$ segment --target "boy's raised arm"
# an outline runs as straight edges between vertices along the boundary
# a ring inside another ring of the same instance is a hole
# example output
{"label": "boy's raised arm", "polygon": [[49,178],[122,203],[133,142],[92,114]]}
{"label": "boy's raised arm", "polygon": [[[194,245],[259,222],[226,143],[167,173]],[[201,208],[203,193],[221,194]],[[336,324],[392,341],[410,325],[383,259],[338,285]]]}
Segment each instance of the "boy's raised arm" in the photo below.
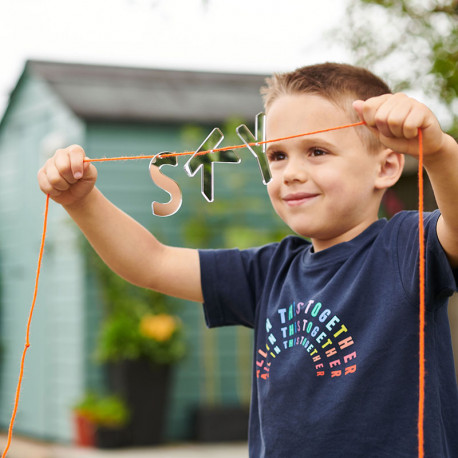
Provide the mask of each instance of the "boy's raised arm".
{"label": "boy's raised arm", "polygon": [[78,225],[93,247],[108,266],[119,275],[135,285],[156,290],[165,294],[198,302],[203,301],[200,277],[200,268],[198,252],[192,249],[170,247],[162,244],[145,228],[106,199],[95,186],[97,172],[92,163],[84,162],[85,154],[81,147],[74,145],[63,150],[58,150],[54,156],[48,160],[38,173],[39,187],[56,202],[61,204]]}
{"label": "boy's raised arm", "polygon": [[403,94],[387,94],[379,97],[375,97],[364,102],[358,101],[354,103],[354,107],[362,119],[386,147],[398,152],[418,157],[418,129],[422,129],[423,137],[424,165],[431,182],[437,203],[441,213],[437,226],[437,235],[442,246],[453,268],[458,266],[458,144],[453,138],[442,131],[436,117],[425,105]]}
{"label": "boy's raised arm", "polygon": [[432,185],[438,206],[441,212],[441,216],[438,221],[437,226],[437,232],[439,240],[448,257],[452,267],[458,267],[458,145],[452,137],[446,135],[442,147],[433,155],[424,156],[424,164]]}

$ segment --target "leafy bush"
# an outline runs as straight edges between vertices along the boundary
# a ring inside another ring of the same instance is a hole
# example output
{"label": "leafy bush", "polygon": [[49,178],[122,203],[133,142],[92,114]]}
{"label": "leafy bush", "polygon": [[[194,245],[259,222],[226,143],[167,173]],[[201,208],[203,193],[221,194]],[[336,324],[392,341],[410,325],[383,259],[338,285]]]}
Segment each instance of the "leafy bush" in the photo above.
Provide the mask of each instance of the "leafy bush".
{"label": "leafy bush", "polygon": [[124,426],[128,423],[130,415],[127,407],[122,399],[116,396],[99,396],[94,393],[87,393],[83,399],[72,408],[79,415],[86,418],[93,423],[100,426],[115,427],[120,427]]}
{"label": "leafy bush", "polygon": [[180,360],[185,355],[185,347],[183,326],[179,318],[171,313],[171,304],[164,295],[150,290],[137,287],[122,279],[108,268],[90,248],[89,257],[90,263],[95,269],[100,282],[105,304],[105,315],[100,326],[96,354],[97,360],[105,362],[113,362],[125,359],[147,359],[156,364],[171,364]]}
{"label": "leafy bush", "polygon": [[140,359],[145,358],[159,364],[172,364],[183,358],[185,347],[182,335],[182,326],[178,318],[167,314],[137,314],[132,309],[131,313],[115,313],[106,318],[100,331],[97,355],[101,361],[118,361],[124,359]]}

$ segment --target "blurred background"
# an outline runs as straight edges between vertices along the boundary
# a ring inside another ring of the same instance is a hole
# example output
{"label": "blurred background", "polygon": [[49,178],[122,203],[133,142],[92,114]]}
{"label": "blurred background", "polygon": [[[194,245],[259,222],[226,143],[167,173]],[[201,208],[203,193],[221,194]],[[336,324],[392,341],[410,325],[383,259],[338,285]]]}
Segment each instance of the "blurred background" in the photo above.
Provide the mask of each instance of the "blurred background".
{"label": "blurred background", "polygon": [[[255,116],[263,109],[258,90],[267,75],[326,60],[364,65],[386,79],[394,90],[402,90],[424,101],[435,111],[444,129],[458,137],[457,0],[423,2],[414,0],[323,0],[319,2],[259,0],[111,0],[17,0],[0,4],[0,216],[0,429],[8,429],[32,294],[41,233],[44,199],[36,184],[36,171],[57,148],[74,143],[82,144],[90,158],[195,150],[215,126],[225,133],[224,145],[240,144],[234,129],[243,122],[254,132]],[[245,441],[251,378],[251,331],[240,327],[207,331],[200,305],[166,298],[125,284],[103,267],[64,211],[51,203],[45,255],[15,431],[18,435],[43,441],[103,447],[146,446],[195,440],[199,443]],[[289,230],[273,215],[256,162],[247,150],[239,150],[243,163],[215,165],[215,201],[209,205],[200,194],[200,177],[188,178],[182,167],[187,159],[180,158],[178,166],[165,172],[181,185],[184,206],[168,219],[152,216],[150,203],[167,198],[150,180],[147,161],[100,163],[98,187],[117,205],[155,233],[164,243],[201,248],[254,246],[282,238]],[[416,163],[408,161],[403,178],[386,196],[381,216],[417,207]],[[458,307],[450,307],[453,335],[458,333]],[[436,208],[430,189],[426,182],[426,209]]]}

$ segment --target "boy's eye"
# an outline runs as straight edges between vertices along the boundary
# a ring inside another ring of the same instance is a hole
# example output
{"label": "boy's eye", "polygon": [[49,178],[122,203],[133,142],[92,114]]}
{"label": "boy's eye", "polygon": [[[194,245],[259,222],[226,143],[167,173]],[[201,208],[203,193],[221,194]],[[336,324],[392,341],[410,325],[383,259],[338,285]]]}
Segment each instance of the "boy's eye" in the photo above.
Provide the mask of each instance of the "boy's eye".
{"label": "boy's eye", "polygon": [[312,148],[310,151],[310,155],[313,157],[325,156],[327,153],[326,151],[320,148]]}
{"label": "boy's eye", "polygon": [[280,161],[281,161],[285,159],[286,158],[286,154],[280,151],[273,151],[275,152],[268,153],[267,157],[269,162]]}

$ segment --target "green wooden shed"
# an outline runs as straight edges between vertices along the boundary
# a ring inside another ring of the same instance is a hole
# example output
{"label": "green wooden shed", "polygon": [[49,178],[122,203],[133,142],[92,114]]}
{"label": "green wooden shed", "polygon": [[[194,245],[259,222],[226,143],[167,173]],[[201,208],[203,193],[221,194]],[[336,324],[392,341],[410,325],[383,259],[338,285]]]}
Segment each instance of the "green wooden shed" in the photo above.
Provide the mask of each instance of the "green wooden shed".
{"label": "green wooden shed", "polygon": [[[90,157],[148,154],[197,148],[213,127],[221,127],[231,119],[244,119],[250,127],[262,106],[259,89],[265,79],[263,75],[234,74],[118,67],[35,61],[28,61],[12,93],[0,126],[0,329],[1,351],[0,378],[0,428],[7,428],[11,414],[32,294],[41,234],[45,197],[38,189],[36,175],[39,168],[57,148],[75,143],[82,145]],[[94,361],[93,353],[102,307],[97,281],[87,265],[79,231],[62,209],[51,202],[47,239],[36,308],[32,324],[20,404],[15,426],[16,433],[43,439],[67,442],[72,439],[71,405],[89,388],[97,388],[104,383],[100,368]],[[166,243],[190,246],[204,242],[206,246],[238,244],[238,240],[262,242],[274,230],[283,230],[283,226],[276,226],[255,159],[243,149],[242,164],[218,164],[215,168],[215,202],[208,205],[200,194],[200,177],[189,178],[180,166],[170,173],[183,189],[183,206],[179,212],[168,218],[153,217],[150,206],[153,200],[165,201],[165,194],[154,186],[148,171],[148,160],[98,164],[99,175],[98,186],[114,203],[160,236]],[[186,329],[188,355],[176,368],[167,433],[169,441],[191,438],[193,413],[196,406],[208,404],[248,404],[250,385],[251,338],[248,330],[233,328],[207,331],[199,305],[180,302],[177,306]],[[234,139],[232,127],[228,133]]]}

